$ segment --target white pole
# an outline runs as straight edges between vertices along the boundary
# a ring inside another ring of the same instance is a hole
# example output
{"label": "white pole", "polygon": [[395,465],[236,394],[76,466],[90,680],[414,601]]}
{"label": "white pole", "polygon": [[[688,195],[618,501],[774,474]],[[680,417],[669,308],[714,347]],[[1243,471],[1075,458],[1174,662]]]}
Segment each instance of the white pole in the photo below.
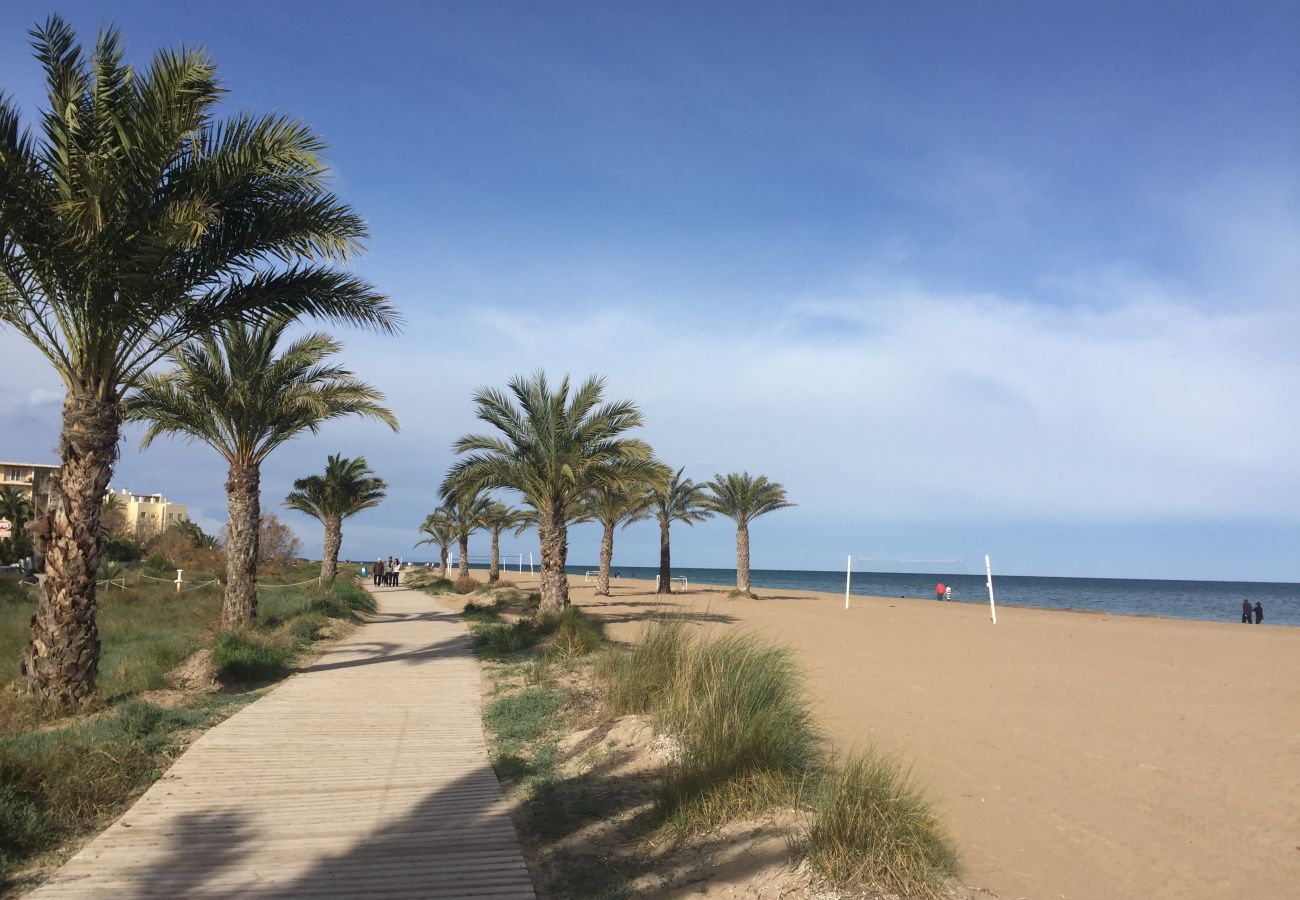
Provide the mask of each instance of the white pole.
{"label": "white pole", "polygon": [[522,575],[522,552],[518,556],[518,572]]}
{"label": "white pole", "polygon": [[529,562],[530,570],[530,575],[534,574],[534,558],[531,550],[529,555],[530,559],[530,564]]}
{"label": "white pole", "polygon": [[851,575],[852,555],[850,554],[847,561],[846,571],[845,610],[849,609],[849,603],[851,580]]}
{"label": "white pole", "polygon": [[183,575],[183,569],[177,569],[176,581],[175,582],[176,587],[176,591],[178,594],[181,590]]}
{"label": "white pole", "polygon": [[996,611],[993,586],[991,572],[991,565],[989,555],[986,554],[985,558],[986,564],[986,569],[987,585],[989,596],[992,624],[997,624]]}

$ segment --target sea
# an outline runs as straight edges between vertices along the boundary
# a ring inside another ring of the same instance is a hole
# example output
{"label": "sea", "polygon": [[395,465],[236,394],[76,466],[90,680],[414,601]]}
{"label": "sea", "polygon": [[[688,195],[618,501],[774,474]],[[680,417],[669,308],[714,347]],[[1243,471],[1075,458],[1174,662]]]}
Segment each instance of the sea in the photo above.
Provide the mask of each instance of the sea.
{"label": "sea", "polygon": [[[997,604],[1125,615],[1240,623],[1242,599],[1262,605],[1265,624],[1300,626],[1300,584],[1288,583],[1023,576],[994,574],[993,587]],[[909,598],[935,601],[935,585],[940,581],[953,588],[953,601],[988,604],[988,592],[984,575],[936,573],[853,572],[851,594],[858,595]],[[754,590],[802,590],[844,594],[846,571],[752,569],[750,578]],[[673,567],[674,576],[686,576],[689,583],[735,586],[735,569]],[[624,577],[655,578],[658,567],[620,568]],[[568,573],[581,577],[596,566],[568,566]]]}

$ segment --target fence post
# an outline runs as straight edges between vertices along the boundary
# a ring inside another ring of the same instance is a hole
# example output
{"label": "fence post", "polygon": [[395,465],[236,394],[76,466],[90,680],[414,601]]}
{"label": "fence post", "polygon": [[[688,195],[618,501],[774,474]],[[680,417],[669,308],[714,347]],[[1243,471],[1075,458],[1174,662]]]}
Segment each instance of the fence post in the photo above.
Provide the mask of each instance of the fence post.
{"label": "fence post", "polygon": [[181,592],[181,588],[183,577],[183,569],[177,569],[176,581],[175,582],[176,588],[176,592],[179,593]]}

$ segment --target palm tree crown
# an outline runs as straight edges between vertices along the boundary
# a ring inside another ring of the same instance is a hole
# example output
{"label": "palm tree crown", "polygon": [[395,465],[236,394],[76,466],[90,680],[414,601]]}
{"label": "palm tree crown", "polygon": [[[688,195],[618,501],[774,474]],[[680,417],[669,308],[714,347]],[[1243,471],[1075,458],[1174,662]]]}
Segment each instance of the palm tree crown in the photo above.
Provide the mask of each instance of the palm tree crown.
{"label": "palm tree crown", "polygon": [[765,514],[796,505],[788,501],[785,489],[781,484],[770,481],[764,476],[753,477],[747,472],[717,475],[703,486],[706,491],[701,497],[701,504],[706,509],[734,520],[739,524],[745,524]]}
{"label": "palm tree crown", "polygon": [[346,518],[379,505],[386,496],[387,483],[373,473],[363,456],[351,460],[335,454],[329,456],[324,474],[309,476],[295,480],[294,489],[284,500],[286,506],[311,516],[323,522],[332,517]]}
{"label": "palm tree crown", "polygon": [[[612,563],[615,530],[621,525],[625,528],[634,522],[648,509],[652,502],[649,482],[640,482],[633,484],[601,485],[593,489],[583,498],[582,519],[599,523],[603,529],[599,555],[596,594],[607,597],[610,593],[610,570]],[[663,477],[669,475],[665,469]]]}
{"label": "palm tree crown", "polygon": [[526,523],[525,515],[518,509],[498,500],[491,500],[478,518],[482,527],[491,534],[491,552],[489,568],[489,583],[494,584],[499,580],[500,566],[500,535],[504,530],[517,529]]}
{"label": "palm tree crown", "polygon": [[542,371],[528,377],[516,376],[509,384],[509,394],[495,389],[480,389],[474,396],[477,417],[497,430],[497,435],[466,435],[454,443],[455,452],[465,455],[451,469],[444,482],[444,493],[464,486],[479,489],[506,488],[517,490],[536,513],[542,553],[542,601],[544,609],[557,609],[567,604],[566,558],[568,517],[586,492],[598,484],[628,482],[643,476],[653,466],[651,449],[644,441],[623,436],[643,423],[640,412],[632,401],[603,402],[605,379],[592,376],[571,392],[567,376],[553,389]]}
{"label": "palm tree crown", "polygon": [[468,577],[469,572],[468,549],[469,538],[476,531],[486,526],[484,519],[491,507],[492,501],[491,497],[479,491],[466,488],[459,491],[453,491],[446,495],[443,508],[448,516],[454,534],[459,544],[459,571],[461,577]]}
{"label": "palm tree crown", "polygon": [[341,524],[343,519],[376,506],[385,498],[388,485],[371,471],[363,456],[351,460],[336,454],[329,456],[324,474],[297,479],[294,483],[294,490],[285,498],[284,505],[318,519],[325,527],[322,566],[319,582],[324,588],[333,584],[337,573],[337,562],[342,540]]}
{"label": "palm tree crown", "polygon": [[342,350],[342,345],[326,333],[311,333],[298,338],[276,355],[277,347],[290,322],[276,318],[260,328],[232,322],[172,353],[173,370],[144,376],[124,405],[127,420],[148,422],[141,444],[146,447],[159,435],[171,433],[208,443],[232,465],[258,465],[278,446],[305,431],[316,433],[324,422],[351,414],[374,418],[398,431],[397,418],[381,404],[383,395],[341,367],[323,364],[326,359]]}

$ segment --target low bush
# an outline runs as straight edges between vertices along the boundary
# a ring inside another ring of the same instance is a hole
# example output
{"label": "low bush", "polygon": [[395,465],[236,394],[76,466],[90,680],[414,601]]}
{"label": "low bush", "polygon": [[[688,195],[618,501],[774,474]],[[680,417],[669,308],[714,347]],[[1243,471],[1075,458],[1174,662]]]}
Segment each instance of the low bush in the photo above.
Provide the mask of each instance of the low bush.
{"label": "low bush", "polygon": [[515,586],[513,582],[507,579],[499,577],[496,581],[491,584],[490,586],[496,589],[513,589]]}
{"label": "low bush", "polygon": [[433,594],[449,593],[455,591],[456,587],[454,583],[445,577],[435,577],[426,584],[420,585],[421,589]]}
{"label": "low bush", "polygon": [[538,633],[546,638],[543,652],[546,656],[565,659],[586,655],[604,645],[606,641],[602,625],[575,606],[569,606],[559,613],[543,613],[535,617],[535,627]]}
{"label": "low bush", "polygon": [[466,604],[461,614],[462,618],[468,622],[483,623],[495,623],[501,618],[495,607],[479,603],[471,602]]}
{"label": "low bush", "polygon": [[649,712],[682,666],[691,642],[690,634],[682,623],[667,619],[644,629],[639,640],[627,651],[615,650],[597,660],[596,673],[606,685],[606,703],[615,715],[644,714]]}
{"label": "low bush", "polygon": [[143,567],[146,572],[156,577],[170,574],[174,576],[175,568],[170,560],[166,556],[156,553],[149,556],[144,562]]}
{"label": "low bush", "polygon": [[458,577],[454,587],[455,592],[459,594],[468,594],[479,590],[483,587],[482,583],[471,576],[467,575]]}
{"label": "low bush", "polygon": [[471,647],[481,657],[496,659],[501,659],[515,656],[534,647],[539,639],[534,624],[526,619],[511,624],[496,622],[481,623],[471,626]]}
{"label": "low bush", "polygon": [[546,732],[551,718],[565,706],[567,699],[566,693],[549,687],[538,686],[527,688],[491,702],[484,710],[484,721],[508,752],[509,746],[525,743],[536,739]]}
{"label": "low bush", "polygon": [[835,884],[867,883],[878,890],[910,897],[945,898],[945,882],[957,873],[957,857],[931,805],[896,763],[871,753],[852,756],[822,780],[812,794],[813,819],[801,842],[805,857],[819,873]]}
{"label": "low bush", "polygon": [[215,638],[212,647],[212,656],[219,676],[224,682],[242,684],[265,682],[281,678],[288,674],[296,654],[296,648],[287,641],[275,635],[269,635],[253,630],[224,631]]}

